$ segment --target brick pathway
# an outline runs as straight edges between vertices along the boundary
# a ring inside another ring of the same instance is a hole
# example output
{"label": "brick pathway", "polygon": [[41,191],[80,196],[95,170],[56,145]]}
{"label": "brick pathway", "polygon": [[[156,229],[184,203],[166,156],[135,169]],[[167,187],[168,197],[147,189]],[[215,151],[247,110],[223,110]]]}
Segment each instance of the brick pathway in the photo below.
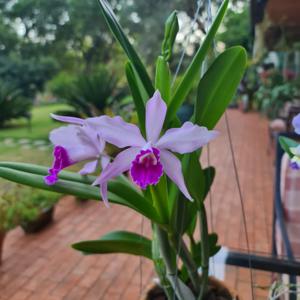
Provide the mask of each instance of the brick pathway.
{"label": "brick pathway", "polygon": [[[39,234],[33,235],[26,235],[18,228],[9,233],[5,242],[3,264],[0,268],[0,300],[75,300],[79,299],[90,300],[139,299],[141,289],[148,285],[153,277],[152,265],[144,259],[126,255],[84,256],[68,247],[71,243],[82,240],[97,238],[109,230],[122,229],[142,232],[142,218],[126,208],[114,206],[109,210],[96,202],[78,203],[71,197],[64,197],[57,206],[54,224]],[[272,158],[267,155],[267,122],[258,115],[253,113],[243,114],[232,109],[228,114],[233,140],[234,150],[244,199],[249,239],[253,250],[266,252],[270,252],[271,238],[273,172]],[[217,175],[212,192],[212,199],[206,201],[208,209],[213,208],[208,214],[212,217],[211,227],[220,234],[220,240],[223,245],[240,248],[246,248],[239,197],[233,169],[225,122],[223,118],[217,128],[223,133],[209,148],[211,164],[217,166]],[[242,296],[242,300],[251,299],[249,270],[226,266],[225,281]],[[255,284],[270,285],[270,274],[262,272],[254,272]],[[266,299],[266,291],[256,288],[255,299]],[[150,234],[149,224],[145,222],[143,228],[143,234]],[[203,151],[203,164],[207,164],[207,152]]]}

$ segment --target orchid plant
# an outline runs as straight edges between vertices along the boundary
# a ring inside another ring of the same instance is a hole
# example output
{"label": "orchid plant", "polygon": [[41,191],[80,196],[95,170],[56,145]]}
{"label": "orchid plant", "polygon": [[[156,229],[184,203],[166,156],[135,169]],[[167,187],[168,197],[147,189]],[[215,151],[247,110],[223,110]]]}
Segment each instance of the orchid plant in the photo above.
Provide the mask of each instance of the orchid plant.
{"label": "orchid plant", "polygon": [[[190,300],[205,299],[209,278],[209,258],[217,253],[220,247],[217,243],[217,234],[208,231],[205,207],[205,199],[213,182],[215,171],[213,167],[202,168],[200,161],[201,148],[217,137],[219,133],[214,128],[230,102],[243,75],[246,64],[246,54],[244,49],[238,46],[227,49],[213,60],[207,70],[201,71],[204,62],[211,49],[214,37],[226,12],[229,0],[224,0],[207,34],[176,87],[171,84],[171,74],[169,66],[174,42],[178,31],[177,13],[173,12],[166,21],[161,53],[157,58],[155,78],[153,82],[106,0],[98,0],[101,12],[110,29],[128,57],[125,69],[127,79],[138,117],[138,125],[126,123],[121,117],[102,116],[85,119],[63,116],[52,115],[53,118],[67,124],[50,132],[50,139],[54,146],[52,166],[48,171],[47,167],[23,163],[0,162],[0,176],[19,183],[47,190],[103,201],[107,207],[111,203],[128,207],[140,214],[151,222],[153,233],[151,239],[136,233],[124,231],[116,231],[108,233],[97,240],[77,242],[73,248],[88,254],[125,253],[145,257],[153,261],[161,285],[168,299]],[[197,95],[194,105],[194,113],[190,121],[182,124],[176,115],[178,110],[193,87],[198,84]],[[121,149],[117,157],[110,157],[106,152],[106,143],[114,145]],[[64,169],[80,162],[86,162],[77,175]],[[194,233],[198,224],[200,228],[200,238]]]}
{"label": "orchid plant", "polygon": [[[280,138],[279,136],[279,141],[284,151],[289,155],[290,161],[290,166],[291,168],[296,170],[300,170],[300,144],[292,139],[285,137],[281,136]],[[300,113],[293,118],[292,123],[293,126],[296,134],[300,135]]]}

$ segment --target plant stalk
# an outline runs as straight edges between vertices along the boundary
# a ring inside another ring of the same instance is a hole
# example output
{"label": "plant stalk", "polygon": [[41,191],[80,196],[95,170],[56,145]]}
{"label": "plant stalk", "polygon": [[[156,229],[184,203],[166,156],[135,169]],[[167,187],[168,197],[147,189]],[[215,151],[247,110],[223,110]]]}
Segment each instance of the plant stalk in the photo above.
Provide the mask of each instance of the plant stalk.
{"label": "plant stalk", "polygon": [[187,269],[190,278],[194,288],[195,292],[198,294],[200,290],[201,281],[196,264],[195,264],[189,251],[187,246],[182,238],[178,239],[173,235],[168,236],[170,237],[171,242],[177,250],[178,253],[183,263]]}
{"label": "plant stalk", "polygon": [[167,277],[171,284],[173,288],[173,292],[175,292],[179,300],[190,300],[195,299],[191,291],[178,277],[177,271],[176,258],[173,254],[175,254],[169,242],[168,236],[166,232],[158,226],[154,224],[159,244],[162,257],[165,263],[167,272]]}
{"label": "plant stalk", "polygon": [[202,271],[201,284],[200,293],[198,299],[199,300],[203,300],[203,298],[207,290],[208,285],[209,273],[209,249],[208,236],[208,232],[207,217],[205,207],[203,202],[199,206],[199,218],[200,222],[201,244],[201,263]]}

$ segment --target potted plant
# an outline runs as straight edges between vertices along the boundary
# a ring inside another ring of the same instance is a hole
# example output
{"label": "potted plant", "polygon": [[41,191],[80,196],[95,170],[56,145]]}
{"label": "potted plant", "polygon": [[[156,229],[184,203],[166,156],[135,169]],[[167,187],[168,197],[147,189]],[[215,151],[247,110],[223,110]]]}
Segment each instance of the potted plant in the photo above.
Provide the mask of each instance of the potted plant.
{"label": "potted plant", "polygon": [[26,214],[24,211],[20,216],[20,224],[25,233],[36,233],[44,228],[53,221],[53,218],[55,206],[60,196],[59,194],[49,192],[36,189],[28,188],[24,188],[18,190],[18,197],[19,201],[23,202],[23,206],[27,208]]}
{"label": "potted plant", "polygon": [[[53,119],[72,124],[53,130],[50,134],[50,139],[54,146],[53,156],[54,160],[51,168],[29,164],[8,162],[0,162],[0,176],[9,180],[39,188],[91,199],[102,200],[107,207],[111,203],[124,206],[139,213],[151,223],[152,229],[151,238],[123,230],[110,232],[96,240],[79,242],[73,245],[74,249],[90,254],[123,253],[142,256],[152,261],[159,279],[159,285],[163,289],[165,298],[182,300],[217,299],[224,296],[217,291],[226,289],[227,299],[234,299],[234,295],[225,287],[209,277],[209,258],[219,252],[218,237],[216,233],[208,231],[205,204],[205,200],[215,177],[215,168],[211,166],[204,169],[200,163],[201,148],[220,135],[214,129],[233,97],[245,70],[246,62],[246,51],[238,46],[227,49],[213,60],[201,78],[199,76],[202,65],[211,47],[215,35],[225,14],[229,0],[224,0],[204,40],[175,88],[171,85],[171,74],[169,66],[174,42],[178,31],[177,13],[173,12],[166,21],[165,32],[161,53],[157,59],[155,79],[151,80],[144,65],[125,34],[114,13],[106,0],[99,0],[101,12],[111,30],[128,57],[125,70],[138,118],[138,125],[127,123],[120,117],[103,116],[85,119],[73,117],[52,115]],[[196,82],[198,94],[194,100],[194,110],[190,122],[181,123],[177,116],[178,111]],[[108,157],[105,147],[107,143],[116,146],[120,152],[113,158]],[[62,170],[82,161],[86,162],[78,174]],[[201,239],[194,234],[196,226],[200,226]],[[130,179],[123,175],[130,172]],[[97,176],[86,175],[97,172]]]}
{"label": "potted plant", "polygon": [[11,230],[20,225],[22,216],[27,216],[31,215],[35,213],[35,209],[26,205],[23,201],[19,201],[19,199],[12,193],[12,189],[10,187],[9,192],[5,192],[0,195],[0,265],[2,260],[2,255],[4,242],[7,232]]}

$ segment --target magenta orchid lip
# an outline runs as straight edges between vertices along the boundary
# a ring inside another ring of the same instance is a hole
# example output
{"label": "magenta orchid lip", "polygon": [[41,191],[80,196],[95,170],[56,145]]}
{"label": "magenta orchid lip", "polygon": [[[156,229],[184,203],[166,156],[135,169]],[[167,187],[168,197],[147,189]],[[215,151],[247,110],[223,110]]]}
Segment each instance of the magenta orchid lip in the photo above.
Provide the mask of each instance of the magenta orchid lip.
{"label": "magenta orchid lip", "polygon": [[163,167],[160,161],[160,151],[156,148],[153,147],[146,150],[141,150],[133,161],[130,170],[131,177],[135,183],[143,189],[146,189],[148,185],[154,185],[158,183],[163,173]]}

